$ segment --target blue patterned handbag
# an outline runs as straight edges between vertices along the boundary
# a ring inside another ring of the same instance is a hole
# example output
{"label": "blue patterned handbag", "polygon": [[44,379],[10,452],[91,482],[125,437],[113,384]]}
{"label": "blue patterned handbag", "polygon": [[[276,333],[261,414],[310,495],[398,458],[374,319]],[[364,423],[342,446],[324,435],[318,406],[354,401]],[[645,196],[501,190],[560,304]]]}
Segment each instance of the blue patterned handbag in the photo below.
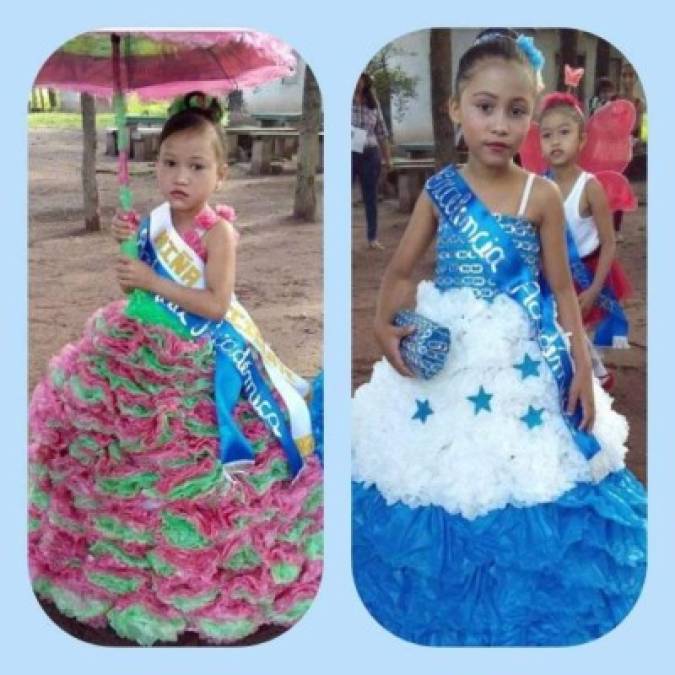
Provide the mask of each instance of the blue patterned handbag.
{"label": "blue patterned handbag", "polygon": [[449,329],[411,310],[401,310],[393,317],[393,324],[398,327],[411,325],[415,327],[416,331],[400,340],[400,353],[405,364],[416,376],[425,379],[429,379],[438,373],[443,367],[447,359],[451,342]]}

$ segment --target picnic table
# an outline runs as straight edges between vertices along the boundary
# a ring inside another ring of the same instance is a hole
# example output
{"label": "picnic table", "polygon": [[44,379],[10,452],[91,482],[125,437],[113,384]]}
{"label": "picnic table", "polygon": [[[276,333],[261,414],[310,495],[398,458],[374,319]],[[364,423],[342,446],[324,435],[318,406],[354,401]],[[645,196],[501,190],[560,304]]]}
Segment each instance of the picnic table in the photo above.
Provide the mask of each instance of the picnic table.
{"label": "picnic table", "polygon": [[259,121],[262,127],[274,127],[287,126],[293,123],[299,122],[302,118],[302,114],[299,112],[260,112],[256,113],[251,113],[251,117]]}
{"label": "picnic table", "polygon": [[436,168],[434,157],[426,158],[417,158],[413,159],[407,158],[394,157],[392,160],[392,171],[396,173],[399,206],[399,210],[404,213],[410,213],[420,193],[427,178],[433,174]]}
{"label": "picnic table", "polygon": [[[290,158],[297,148],[299,133],[298,129],[293,127],[271,127],[241,126],[239,127],[229,127],[225,129],[226,136],[228,140],[228,156],[235,156],[241,140],[246,138],[251,144],[251,165],[249,171],[251,175],[259,175],[271,173],[271,164],[274,157],[281,157]],[[318,170],[322,169],[322,153],[321,151]],[[323,132],[320,132],[320,141],[323,141]]]}
{"label": "picnic table", "polygon": [[166,115],[157,116],[140,114],[142,115],[126,115],[127,125],[130,129],[141,126],[146,127],[162,127],[167,119]]}
{"label": "picnic table", "polygon": [[[158,145],[158,140],[161,129],[167,118],[166,116],[137,115],[128,115],[127,120],[127,126],[130,141],[129,158],[141,161],[148,161],[154,158]],[[107,127],[106,132],[106,155],[113,156],[118,156],[118,127]]]}
{"label": "picnic table", "polygon": [[[158,139],[161,128],[167,120],[167,115],[142,115],[127,115],[126,118],[130,142],[130,159],[136,159],[142,161],[148,161],[148,158],[155,158],[152,154],[152,149],[154,146],[155,134]],[[108,127],[106,130],[106,155],[117,156],[118,152],[118,131],[117,127]],[[139,150],[140,156],[136,156],[134,145],[134,135],[140,128],[142,131],[141,136],[147,136],[148,140],[144,143],[137,143],[136,145]],[[143,149],[147,146],[147,151]]]}
{"label": "picnic table", "polygon": [[435,147],[433,142],[411,142],[409,143],[397,143],[395,147],[402,150],[406,155],[408,159],[417,159],[433,157],[435,153]]}

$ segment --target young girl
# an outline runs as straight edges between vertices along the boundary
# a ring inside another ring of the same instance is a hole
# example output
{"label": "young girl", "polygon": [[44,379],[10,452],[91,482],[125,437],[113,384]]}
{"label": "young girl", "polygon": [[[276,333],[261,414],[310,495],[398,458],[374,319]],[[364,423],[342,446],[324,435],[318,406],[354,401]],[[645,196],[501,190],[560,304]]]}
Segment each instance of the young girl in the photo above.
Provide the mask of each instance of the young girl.
{"label": "young girl", "polygon": [[[211,208],[207,202],[224,178],[225,155],[216,102],[202,108],[190,94],[162,129],[157,169],[159,190],[166,201],[141,223],[137,235],[139,260],[120,256],[115,270],[122,289],[135,289],[129,302],[116,302],[97,311],[88,322],[82,339],[65,347],[51,362],[49,374],[35,389],[30,408],[30,569],[35,591],[67,615],[101,628],[110,625],[119,635],[142,644],[176,640],[183,631],[198,632],[207,642],[236,642],[266,624],[292,625],[304,613],[316,593],[322,566],[322,469],[314,451],[309,411],[303,398],[308,385],[280,362],[234,295],[236,238],[230,208]],[[118,217],[112,229],[120,241],[129,235],[130,227]]]}
{"label": "young girl", "polygon": [[[585,139],[584,128],[585,118],[574,96],[555,92],[544,98],[541,105],[540,126],[542,153],[550,168],[551,176],[560,189],[564,200],[565,219],[572,239],[573,261],[580,259],[593,282],[586,288],[577,287],[579,303],[584,323],[589,328],[608,316],[608,311],[599,306],[598,301],[603,291],[602,300],[613,303],[614,310],[621,315],[621,322],[625,324],[625,317],[618,303],[628,297],[632,291],[629,280],[615,257],[616,246],[611,215],[603,187],[592,175],[582,170],[576,162]],[[610,389],[613,383],[613,375],[606,370],[598,352],[589,341],[594,373],[606,389]]]}
{"label": "young girl", "polygon": [[[353,423],[353,570],[358,591],[367,608],[384,627],[407,640],[428,645],[564,645],[585,642],[606,633],[629,612],[641,589],[645,568],[645,493],[639,482],[624,467],[626,420],[611,410],[609,398],[593,379],[581,319],[566,260],[561,197],[555,184],[517,168],[512,160],[530,126],[542,57],[527,37],[486,30],[460,60],[451,107],[453,122],[461,125],[469,155],[465,167],[448,166],[429,180],[381,284],[374,327],[386,358],[375,365],[372,379],[355,393]],[[434,284],[425,280],[417,288],[417,313],[450,329],[450,348],[444,367],[431,379],[414,379],[400,352],[400,343],[413,329],[392,326],[393,316],[409,302],[413,267],[436,236],[437,260]]]}

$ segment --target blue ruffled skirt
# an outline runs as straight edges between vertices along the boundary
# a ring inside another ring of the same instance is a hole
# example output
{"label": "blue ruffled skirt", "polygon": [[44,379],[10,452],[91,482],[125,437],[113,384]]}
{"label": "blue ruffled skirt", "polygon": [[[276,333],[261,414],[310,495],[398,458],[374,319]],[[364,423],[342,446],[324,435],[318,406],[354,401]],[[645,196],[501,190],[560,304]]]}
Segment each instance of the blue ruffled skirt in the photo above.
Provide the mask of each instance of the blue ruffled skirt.
{"label": "blue ruffled skirt", "polygon": [[598,484],[581,483],[553,502],[524,508],[507,506],[470,521],[436,506],[411,508],[399,502],[389,506],[376,488],[353,483],[353,571],[357,589],[367,609],[383,627],[400,637],[419,644],[438,646],[463,645],[563,646],[584,643],[606,634],[627,616],[640,594],[646,570],[646,495],[643,487],[628,469],[612,473]]}

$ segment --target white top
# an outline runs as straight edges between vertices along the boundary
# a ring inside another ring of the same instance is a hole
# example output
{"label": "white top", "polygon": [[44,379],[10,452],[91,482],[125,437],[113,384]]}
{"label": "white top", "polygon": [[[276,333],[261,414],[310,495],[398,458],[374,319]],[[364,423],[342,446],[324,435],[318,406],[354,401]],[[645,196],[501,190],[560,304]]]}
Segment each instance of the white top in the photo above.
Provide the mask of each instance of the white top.
{"label": "white top", "polygon": [[579,208],[585,185],[592,175],[583,171],[579,176],[564,203],[564,209],[566,221],[569,227],[580,257],[584,257],[594,252],[600,245],[600,241],[597,226],[592,216],[582,217]]}

